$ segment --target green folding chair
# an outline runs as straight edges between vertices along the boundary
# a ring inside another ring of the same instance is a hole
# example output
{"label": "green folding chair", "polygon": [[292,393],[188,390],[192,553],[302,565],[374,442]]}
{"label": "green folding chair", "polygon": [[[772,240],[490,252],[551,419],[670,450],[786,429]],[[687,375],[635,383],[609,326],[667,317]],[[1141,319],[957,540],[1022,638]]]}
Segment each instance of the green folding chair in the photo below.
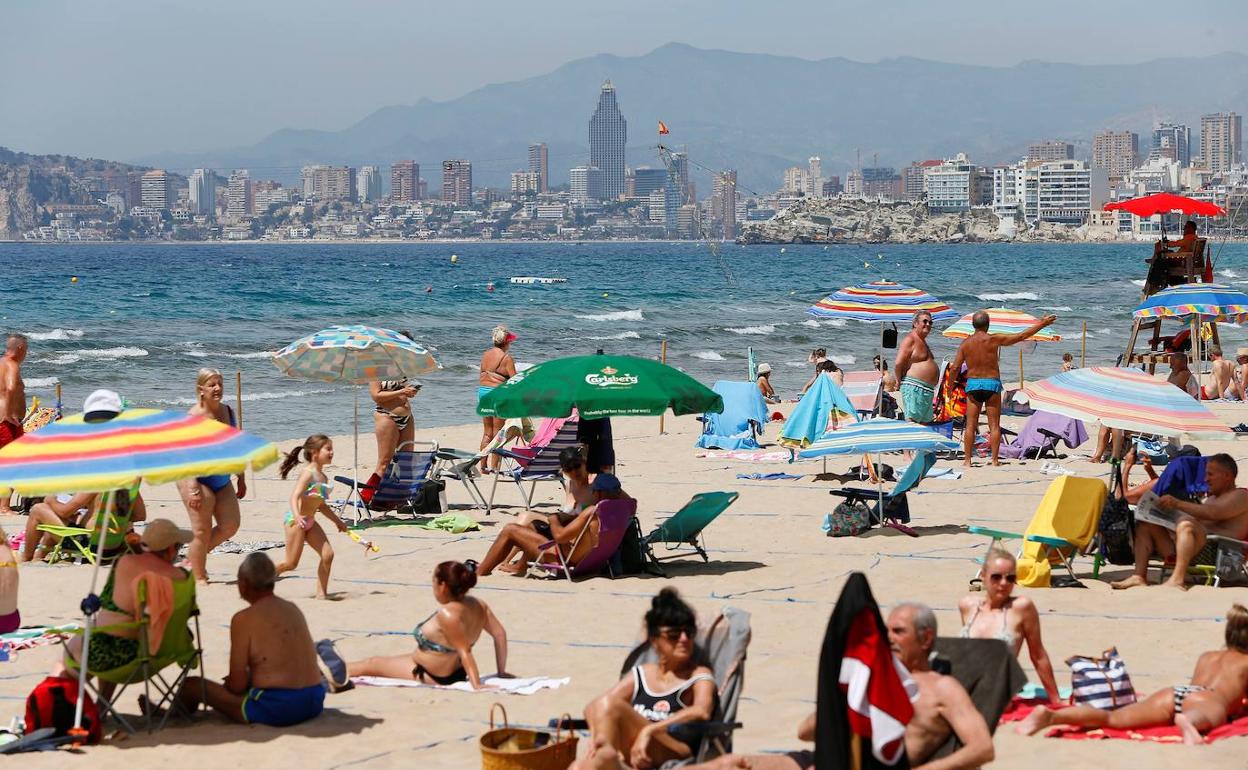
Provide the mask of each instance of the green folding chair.
{"label": "green folding chair", "polygon": [[704,546],[703,530],[731,505],[740,495],[736,492],[708,492],[697,494],[686,504],[641,540],[647,559],[660,575],[666,576],[660,565],[661,560],[679,558],[688,554],[684,551],[660,558],[655,552],[655,546],[661,544],[673,551],[680,550],[684,546],[690,546],[706,562],[710,561]]}
{"label": "green folding chair", "polygon": [[[94,564],[99,546],[99,527],[88,528],[66,525],[38,525],[37,531],[58,537],[58,541],[47,553],[45,559],[48,564],[66,560]],[[110,507],[107,516],[108,525],[104,534],[104,565],[110,564],[117,558],[131,551],[127,538],[132,528],[132,502],[139,493],[139,487],[129,489],[129,502],[122,513],[117,513],[116,494],[109,492],[103,502]]]}
{"label": "green folding chair", "polygon": [[[114,669],[103,671],[87,670],[89,676],[118,686],[110,698],[104,698],[89,677],[88,687],[96,699],[102,715],[112,715],[130,735],[137,732],[132,722],[117,710],[116,704],[129,685],[143,684],[146,703],[150,704],[144,715],[147,730],[162,729],[175,711],[188,718],[194,715],[177,701],[176,696],[188,675],[198,666],[202,680],[204,674],[200,632],[195,580],[189,573],[184,578],[173,582],[173,608],[158,650],[152,651],[150,644],[150,617],[147,610],[147,581],[140,582],[137,598],[140,616],[138,620],[92,628],[92,636],[123,630],[136,630],[139,648],[135,659]],[[79,663],[66,654],[67,667],[77,674]],[[170,666],[177,666],[176,676],[167,680],[162,672]],[[151,699],[153,688],[160,695],[158,700]],[[206,701],[206,693],[202,693],[201,703]],[[157,724],[155,715],[162,712]]]}

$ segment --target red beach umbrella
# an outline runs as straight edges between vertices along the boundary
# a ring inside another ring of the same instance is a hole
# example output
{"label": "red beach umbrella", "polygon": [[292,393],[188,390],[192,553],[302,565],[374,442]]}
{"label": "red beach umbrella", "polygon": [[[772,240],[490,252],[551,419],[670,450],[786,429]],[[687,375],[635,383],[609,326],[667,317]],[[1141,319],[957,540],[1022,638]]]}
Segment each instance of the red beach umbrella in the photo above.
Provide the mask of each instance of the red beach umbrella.
{"label": "red beach umbrella", "polygon": [[1226,215],[1225,209],[1212,202],[1197,200],[1189,197],[1162,192],[1128,200],[1111,203],[1104,206],[1106,211],[1122,210],[1140,217],[1146,217],[1178,211],[1188,215],[1211,216]]}

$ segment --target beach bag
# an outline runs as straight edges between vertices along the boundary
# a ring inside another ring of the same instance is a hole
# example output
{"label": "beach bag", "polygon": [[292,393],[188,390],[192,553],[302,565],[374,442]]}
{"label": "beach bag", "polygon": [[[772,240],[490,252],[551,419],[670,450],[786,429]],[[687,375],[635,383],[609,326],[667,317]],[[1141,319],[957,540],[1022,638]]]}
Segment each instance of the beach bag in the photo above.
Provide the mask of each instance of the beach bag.
{"label": "beach bag", "polygon": [[823,531],[830,537],[839,537],[856,536],[865,532],[871,528],[870,510],[867,505],[860,501],[852,502],[848,501],[838,504],[832,513],[826,514],[822,526]]}
{"label": "beach bag", "polygon": [[[66,736],[74,726],[74,719],[80,691],[77,678],[46,677],[30,693],[26,702],[25,729],[28,734],[42,728],[53,728],[56,736]],[[87,732],[87,744],[97,744],[101,741],[102,731],[99,713],[96,705],[88,694],[83,693],[83,725]]]}
{"label": "beach bag", "polygon": [[1248,566],[1243,549],[1237,543],[1219,543],[1215,574],[1220,585],[1243,585],[1248,583]]}
{"label": "beach bag", "polygon": [[[576,758],[578,738],[574,732],[557,727],[554,734],[522,728],[510,728],[505,708],[501,703],[494,703],[490,710],[490,730],[481,735],[479,741],[483,770],[565,770]],[[495,710],[502,711],[502,727],[495,728]],[[559,722],[571,721],[567,714]]]}
{"label": "beach bag", "polygon": [[643,574],[646,570],[646,556],[643,545],[643,538],[637,516],[632,516],[627,526],[618,549],[611,559],[611,573],[616,576]]}
{"label": "beach bag", "polygon": [[416,514],[425,514],[440,515],[445,512],[445,491],[446,485],[444,481],[431,479],[424,481],[421,485],[419,494],[412,502],[412,512]]}
{"label": "beach bag", "polygon": [[1084,705],[1104,710],[1118,709],[1136,702],[1136,696],[1124,662],[1115,647],[1110,647],[1100,657],[1072,656],[1065,661],[1072,671],[1072,691],[1070,696],[1072,705]]}
{"label": "beach bag", "polygon": [[1117,494],[1121,486],[1120,475],[1115,470],[1109,496],[1103,505],[1098,526],[1101,555],[1106,562],[1116,565],[1134,565],[1133,532],[1133,515],[1128,503]]}

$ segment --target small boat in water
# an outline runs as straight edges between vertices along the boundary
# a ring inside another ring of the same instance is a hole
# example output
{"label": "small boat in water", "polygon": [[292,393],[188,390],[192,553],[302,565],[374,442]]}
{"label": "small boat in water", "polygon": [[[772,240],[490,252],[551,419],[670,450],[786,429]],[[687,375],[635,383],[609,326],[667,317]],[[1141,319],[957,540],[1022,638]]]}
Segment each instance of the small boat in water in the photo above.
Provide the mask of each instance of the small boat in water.
{"label": "small boat in water", "polygon": [[566,283],[568,279],[560,277],[546,277],[526,276],[510,277],[511,284],[557,284]]}

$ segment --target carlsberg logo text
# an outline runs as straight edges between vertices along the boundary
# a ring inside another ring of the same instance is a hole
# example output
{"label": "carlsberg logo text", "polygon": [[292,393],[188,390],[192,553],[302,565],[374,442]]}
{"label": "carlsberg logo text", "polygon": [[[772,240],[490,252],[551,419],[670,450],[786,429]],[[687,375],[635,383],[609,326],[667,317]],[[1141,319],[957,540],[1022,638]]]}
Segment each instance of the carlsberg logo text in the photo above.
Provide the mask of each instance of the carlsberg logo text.
{"label": "carlsberg logo text", "polygon": [[598,373],[586,375],[585,380],[588,384],[601,387],[618,386],[629,386],[638,384],[639,378],[636,376],[627,374],[615,375],[606,375]]}

